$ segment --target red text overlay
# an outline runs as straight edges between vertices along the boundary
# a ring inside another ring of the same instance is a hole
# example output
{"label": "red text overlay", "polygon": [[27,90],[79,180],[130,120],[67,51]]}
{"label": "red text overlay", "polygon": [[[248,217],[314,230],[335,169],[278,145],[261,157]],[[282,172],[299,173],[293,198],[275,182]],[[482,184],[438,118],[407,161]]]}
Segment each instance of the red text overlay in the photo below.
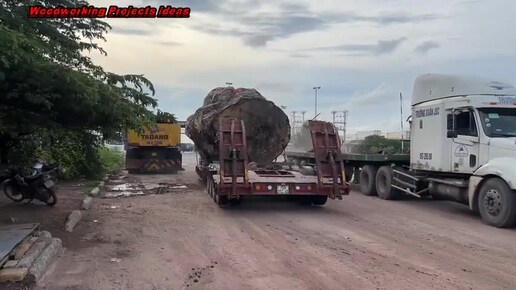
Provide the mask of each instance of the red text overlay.
{"label": "red text overlay", "polygon": [[150,6],[142,7],[135,7],[133,6],[121,7],[113,5],[108,7],[85,6],[77,7],[64,7],[60,6],[56,7],[32,6],[29,7],[28,17],[31,18],[190,18],[190,7],[184,7],[160,6],[159,8]]}

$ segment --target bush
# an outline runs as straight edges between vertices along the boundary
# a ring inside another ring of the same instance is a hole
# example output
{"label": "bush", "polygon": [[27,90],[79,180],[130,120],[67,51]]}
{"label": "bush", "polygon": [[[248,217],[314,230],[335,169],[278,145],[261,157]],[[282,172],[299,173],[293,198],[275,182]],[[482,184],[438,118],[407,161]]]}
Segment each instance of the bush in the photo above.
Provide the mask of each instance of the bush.
{"label": "bush", "polygon": [[39,159],[43,159],[45,162],[58,165],[60,168],[59,178],[66,179],[81,177],[95,179],[103,175],[103,168],[99,158],[98,147],[98,136],[90,133],[78,131],[50,130],[40,130],[30,135],[19,137],[9,153],[9,165],[17,167],[27,170]]}
{"label": "bush", "polygon": [[122,153],[108,148],[103,147],[99,147],[98,152],[99,156],[101,165],[104,172],[102,173],[118,171],[124,168],[124,157]]}

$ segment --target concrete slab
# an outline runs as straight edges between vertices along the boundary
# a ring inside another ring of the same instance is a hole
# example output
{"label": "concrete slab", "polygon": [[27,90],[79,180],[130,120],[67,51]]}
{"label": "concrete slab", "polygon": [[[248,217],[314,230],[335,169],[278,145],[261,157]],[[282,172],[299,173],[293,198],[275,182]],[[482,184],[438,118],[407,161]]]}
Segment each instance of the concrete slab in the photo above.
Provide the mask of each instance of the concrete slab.
{"label": "concrete slab", "polygon": [[4,269],[0,270],[0,282],[18,282],[23,280],[27,274],[29,269],[25,268],[12,268],[10,269]]}
{"label": "concrete slab", "polygon": [[24,240],[37,229],[39,228],[39,224],[35,223],[33,224],[20,224],[0,226],[0,265],[4,263],[7,259],[12,250]]}

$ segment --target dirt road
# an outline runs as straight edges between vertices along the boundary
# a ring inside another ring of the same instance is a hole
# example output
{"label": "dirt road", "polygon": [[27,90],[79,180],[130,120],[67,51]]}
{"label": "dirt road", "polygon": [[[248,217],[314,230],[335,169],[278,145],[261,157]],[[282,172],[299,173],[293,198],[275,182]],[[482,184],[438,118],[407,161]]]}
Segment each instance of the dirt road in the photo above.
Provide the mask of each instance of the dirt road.
{"label": "dirt road", "polygon": [[36,289],[431,289],[516,289],[516,229],[502,230],[483,225],[479,218],[465,207],[448,202],[407,200],[390,202],[364,196],[355,192],[341,201],[329,201],[325,207],[307,207],[286,201],[256,200],[244,202],[236,208],[219,209],[203,190],[190,166],[187,171],[173,176],[155,175],[138,176],[145,183],[161,180],[182,182],[188,185],[189,190],[166,194],[116,199],[96,199],[93,209],[86,214],[73,235],[74,239],[68,237],[67,252],[53,267]]}

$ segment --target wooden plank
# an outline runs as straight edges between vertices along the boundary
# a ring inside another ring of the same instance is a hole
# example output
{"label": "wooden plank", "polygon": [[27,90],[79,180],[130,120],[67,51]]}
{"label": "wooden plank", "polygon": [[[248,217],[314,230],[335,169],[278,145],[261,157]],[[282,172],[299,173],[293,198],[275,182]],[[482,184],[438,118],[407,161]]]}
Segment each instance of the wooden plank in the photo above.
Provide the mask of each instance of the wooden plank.
{"label": "wooden plank", "polygon": [[0,282],[18,282],[23,280],[27,274],[29,269],[25,268],[13,268],[11,269],[4,269],[0,270]]}
{"label": "wooden plank", "polygon": [[12,253],[14,248],[18,245],[35,231],[39,228],[39,224],[18,224],[14,225],[8,225],[0,226],[0,266],[9,259],[10,253]]}
{"label": "wooden plank", "polygon": [[10,254],[11,258],[17,260],[21,259],[30,248],[34,242],[39,238],[35,236],[27,236]]}
{"label": "wooden plank", "polygon": [[25,242],[18,247],[16,252],[14,254],[13,258],[16,260],[18,260],[22,258],[32,245],[33,244],[28,241],[26,242]]}
{"label": "wooden plank", "polygon": [[19,261],[20,260],[8,260],[3,266],[4,269],[12,268],[16,268],[15,267]]}

